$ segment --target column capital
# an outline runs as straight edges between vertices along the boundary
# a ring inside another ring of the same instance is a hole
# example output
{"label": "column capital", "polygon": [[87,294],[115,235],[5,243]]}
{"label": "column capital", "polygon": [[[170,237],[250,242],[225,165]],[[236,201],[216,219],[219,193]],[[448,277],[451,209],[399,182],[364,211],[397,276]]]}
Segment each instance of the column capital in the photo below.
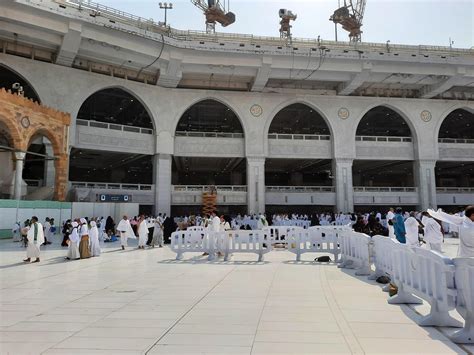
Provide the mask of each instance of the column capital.
{"label": "column capital", "polygon": [[437,160],[435,159],[419,159],[414,162],[416,162],[421,165],[423,164],[424,165],[436,165]]}
{"label": "column capital", "polygon": [[264,163],[266,159],[266,157],[260,156],[247,156],[246,158],[248,163]]}
{"label": "column capital", "polygon": [[24,160],[24,159],[26,155],[26,153],[24,152],[16,151],[18,152],[14,152],[15,156],[15,159],[18,160]]}
{"label": "column capital", "polygon": [[353,158],[334,158],[335,163],[338,164],[343,164],[350,165],[348,164],[352,165],[354,160]]}

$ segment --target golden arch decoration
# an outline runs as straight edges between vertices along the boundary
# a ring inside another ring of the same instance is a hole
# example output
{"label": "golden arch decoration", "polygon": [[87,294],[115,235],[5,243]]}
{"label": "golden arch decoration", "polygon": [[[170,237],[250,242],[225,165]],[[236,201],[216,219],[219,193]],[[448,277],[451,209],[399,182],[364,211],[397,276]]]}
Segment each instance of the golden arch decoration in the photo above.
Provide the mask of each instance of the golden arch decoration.
{"label": "golden arch decoration", "polygon": [[55,175],[55,184],[54,199],[60,201],[64,201],[66,197],[67,183],[67,176],[69,159],[68,150],[68,133],[71,120],[69,114],[43,105],[13,93],[4,89],[0,89],[0,120],[6,128],[13,141],[13,151],[18,152],[26,152],[32,139],[37,136],[44,136],[50,140],[54,153],[56,174]]}

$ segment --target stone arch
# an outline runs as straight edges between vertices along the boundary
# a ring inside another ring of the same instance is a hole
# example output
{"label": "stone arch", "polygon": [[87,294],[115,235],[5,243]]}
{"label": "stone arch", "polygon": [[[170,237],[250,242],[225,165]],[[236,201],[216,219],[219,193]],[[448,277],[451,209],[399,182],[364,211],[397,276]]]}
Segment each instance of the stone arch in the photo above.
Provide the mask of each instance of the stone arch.
{"label": "stone arch", "polygon": [[224,107],[231,111],[232,115],[235,116],[231,119],[236,119],[240,127],[241,132],[245,137],[247,136],[245,127],[244,123],[239,115],[229,102],[219,98],[211,97],[200,98],[195,100],[183,110],[181,110],[175,120],[176,124],[174,126],[173,134],[175,135],[179,127],[179,126],[187,112],[188,112],[199,104],[212,101],[221,104],[224,109]]}
{"label": "stone arch", "polygon": [[286,101],[275,107],[275,108],[269,115],[267,121],[265,125],[264,133],[265,135],[264,139],[267,139],[271,125],[277,114],[286,108],[291,106],[295,104],[301,104],[305,105],[314,110],[318,114],[322,117],[326,125],[329,130],[329,134],[333,139],[334,135],[334,130],[326,114],[314,104],[305,100],[295,99],[297,100],[292,100]]}
{"label": "stone arch", "polygon": [[[434,139],[436,142],[440,138],[461,138],[459,137],[439,137],[443,134],[442,130],[444,125],[449,123],[447,120],[451,120],[455,117],[451,117],[453,114],[460,113],[460,111],[465,111],[470,114],[474,116],[474,108],[467,107],[463,105],[457,105],[450,108],[450,109],[443,113],[442,118],[438,122],[434,131],[435,135]],[[472,121],[468,122],[469,126],[466,126],[466,129],[465,133],[470,133],[470,136],[464,138],[470,139],[474,139],[474,117]]]}
{"label": "stone arch", "polygon": [[[4,64],[5,63],[0,63],[0,84],[4,81],[4,86],[0,86],[0,88],[2,87],[6,90],[11,90],[13,82],[19,82],[23,86],[24,90],[24,96],[36,102],[41,103],[41,99],[37,91],[28,79],[27,79],[21,74],[9,66]],[[11,76],[16,76],[20,79],[16,80],[12,80]]]}
{"label": "stone arch", "polygon": [[[90,91],[83,95],[81,100],[81,104],[77,110],[75,117],[80,119],[80,112],[88,102],[90,100],[94,97],[94,95],[113,90],[118,90],[132,97],[133,102],[139,103],[144,110],[148,117],[151,127],[147,127],[139,126],[145,128],[150,128],[156,131],[156,125],[155,119],[149,107],[140,96],[134,91],[124,86],[120,85],[111,85],[107,86],[102,86]],[[112,121],[108,123],[113,123]]]}
{"label": "stone arch", "polygon": [[355,135],[358,135],[358,131],[361,124],[368,114],[373,110],[379,108],[384,108],[394,112],[400,117],[407,126],[410,133],[410,137],[412,138],[415,143],[418,139],[418,134],[416,128],[413,124],[408,115],[398,107],[385,103],[380,104],[374,104],[365,109],[361,114],[355,123]]}
{"label": "stone arch", "polygon": [[11,147],[14,149],[22,149],[22,139],[20,133],[17,128],[17,127],[12,120],[6,119],[4,116],[0,115],[0,130],[2,125],[6,128],[6,132],[9,136],[11,139]]}

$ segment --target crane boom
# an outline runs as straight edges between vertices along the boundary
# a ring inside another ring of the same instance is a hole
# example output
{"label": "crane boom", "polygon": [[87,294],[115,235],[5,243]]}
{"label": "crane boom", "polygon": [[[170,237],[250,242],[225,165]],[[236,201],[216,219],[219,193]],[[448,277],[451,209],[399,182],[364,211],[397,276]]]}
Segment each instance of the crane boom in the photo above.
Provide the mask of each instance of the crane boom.
{"label": "crane boom", "polygon": [[220,0],[191,0],[191,3],[203,11],[206,17],[206,33],[215,33],[215,26],[216,22],[220,23],[224,27],[225,27],[235,22],[235,14],[231,12],[226,12],[225,6],[222,6]]}
{"label": "crane boom", "polygon": [[351,42],[360,42],[362,32],[361,28],[363,24],[362,22],[365,10],[367,0],[357,0],[355,6],[353,0],[344,0],[344,6],[336,10],[329,20],[337,24],[341,24],[344,29],[349,32],[349,37]]}

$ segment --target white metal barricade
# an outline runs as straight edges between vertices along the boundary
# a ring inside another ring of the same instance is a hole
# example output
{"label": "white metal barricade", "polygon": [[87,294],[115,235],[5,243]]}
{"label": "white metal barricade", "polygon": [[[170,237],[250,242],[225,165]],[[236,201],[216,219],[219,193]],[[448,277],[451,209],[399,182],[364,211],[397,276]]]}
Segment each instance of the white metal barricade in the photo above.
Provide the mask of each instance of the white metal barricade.
{"label": "white metal barricade", "polygon": [[259,262],[264,260],[264,255],[272,250],[272,243],[269,235],[259,230],[252,231],[246,230],[238,230],[234,231],[228,231],[219,233],[218,250],[224,252],[224,261],[228,261],[233,253],[253,253],[258,254],[258,260]]}
{"label": "white metal barricade", "polygon": [[178,231],[172,233],[171,238],[171,250],[177,253],[176,260],[182,260],[184,252],[193,252],[208,253],[209,255],[208,259],[213,260],[215,256],[215,239],[212,234],[210,235],[207,233],[200,231]]}
{"label": "white metal barricade", "polygon": [[461,323],[449,315],[449,311],[455,309],[457,293],[454,280],[455,268],[452,259],[430,250],[399,244],[393,249],[393,278],[398,288],[398,293],[387,301],[391,304],[410,303],[420,303],[420,300],[414,297],[413,294],[425,300],[430,304],[431,308],[430,314],[422,318],[419,324],[423,326],[441,326],[462,327]]}
{"label": "white metal barricade", "polygon": [[352,231],[342,231],[340,234],[341,258],[341,262],[337,267],[344,268],[357,268],[356,275],[371,275],[371,237],[365,234]]}
{"label": "white metal barricade", "polygon": [[368,278],[374,280],[381,276],[387,276],[391,277],[392,273],[392,259],[394,247],[394,244],[399,244],[397,240],[383,236],[377,235],[372,237],[372,241],[374,246],[374,251],[373,260],[375,268],[375,272],[373,272]]}
{"label": "white metal barricade", "polygon": [[197,231],[202,232],[206,231],[207,228],[206,228],[202,226],[190,226],[192,227],[187,227],[186,231]]}
{"label": "white metal barricade", "polygon": [[266,237],[271,239],[270,240],[272,245],[278,244],[282,244],[286,247],[288,242],[287,239],[288,234],[292,231],[299,230],[303,231],[302,230],[304,229],[300,227],[288,226],[272,226],[270,227],[266,227],[262,229],[263,234],[264,233]]}
{"label": "white metal barricade", "polygon": [[311,223],[311,221],[309,220],[296,220],[292,219],[290,220],[285,220],[273,221],[273,226],[275,226],[298,227],[304,228],[306,229],[310,227]]}
{"label": "white metal barricade", "polygon": [[456,308],[465,321],[464,328],[452,334],[451,339],[457,343],[467,343],[474,344],[474,258],[456,258],[453,260],[455,267],[455,283],[457,291],[457,297]]}
{"label": "white metal barricade", "polygon": [[315,226],[308,229],[291,231],[288,235],[288,250],[296,255],[296,261],[300,261],[302,253],[329,253],[334,255],[334,259],[336,262],[339,258],[340,252],[340,242],[339,237],[342,232],[350,232],[350,228],[345,226]]}

